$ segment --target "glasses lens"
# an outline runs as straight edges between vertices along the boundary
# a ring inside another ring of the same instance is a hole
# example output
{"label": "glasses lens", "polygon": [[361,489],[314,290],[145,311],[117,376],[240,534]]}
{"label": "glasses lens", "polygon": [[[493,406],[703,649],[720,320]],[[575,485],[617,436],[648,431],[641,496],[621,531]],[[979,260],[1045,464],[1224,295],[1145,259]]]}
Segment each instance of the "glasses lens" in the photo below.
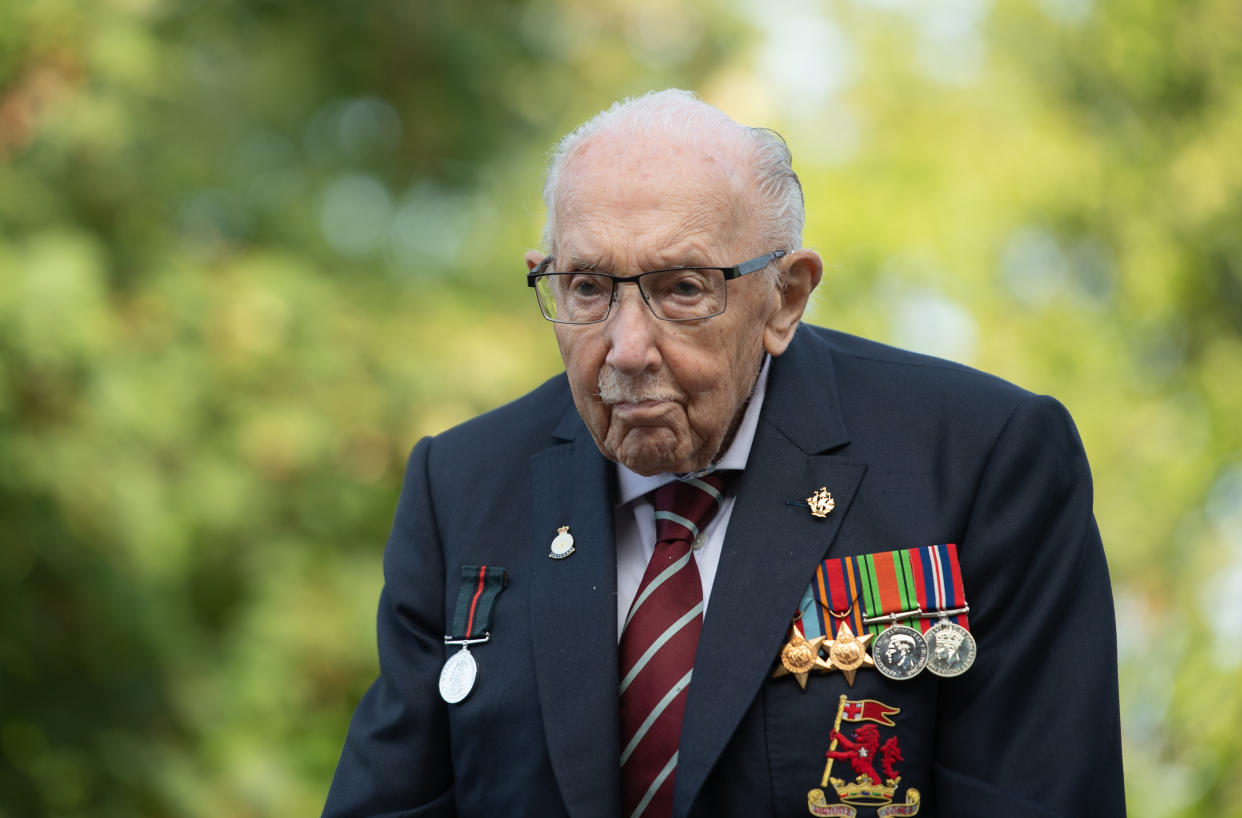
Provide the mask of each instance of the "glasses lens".
{"label": "glasses lens", "polygon": [[641,277],[640,284],[652,309],[658,317],[669,320],[693,320],[719,315],[724,311],[726,300],[726,282],[722,271],[714,269],[687,268],[648,273]]}
{"label": "glasses lens", "polygon": [[535,289],[544,317],[554,321],[568,323],[590,323],[603,320],[607,314],[612,295],[613,280],[605,276],[582,273],[552,273],[536,277]]}

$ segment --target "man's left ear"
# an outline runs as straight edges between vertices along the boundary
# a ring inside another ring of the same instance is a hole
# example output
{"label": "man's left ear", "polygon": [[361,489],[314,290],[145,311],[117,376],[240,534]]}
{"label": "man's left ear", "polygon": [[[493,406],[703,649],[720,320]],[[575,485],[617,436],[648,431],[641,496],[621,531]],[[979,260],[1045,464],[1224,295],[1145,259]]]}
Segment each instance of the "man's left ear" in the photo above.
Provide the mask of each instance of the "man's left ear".
{"label": "man's left ear", "polygon": [[777,291],[773,310],[768,319],[764,333],[765,350],[774,357],[783,353],[792,339],[812,291],[817,287],[822,277],[823,263],[818,254],[809,250],[798,250],[781,259],[784,270],[784,285]]}

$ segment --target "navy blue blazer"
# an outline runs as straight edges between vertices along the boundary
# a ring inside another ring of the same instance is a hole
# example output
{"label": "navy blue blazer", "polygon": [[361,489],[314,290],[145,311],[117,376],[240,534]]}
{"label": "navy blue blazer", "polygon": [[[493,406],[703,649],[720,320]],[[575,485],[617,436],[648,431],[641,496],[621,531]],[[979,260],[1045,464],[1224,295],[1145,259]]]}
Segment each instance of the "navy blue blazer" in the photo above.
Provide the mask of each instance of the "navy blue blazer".
{"label": "navy blue blazer", "polygon": [[[803,324],[785,354],[773,360],[765,403],[724,544],[688,695],[673,804],[676,816],[808,816],[808,791],[819,787],[841,694],[900,708],[884,732],[900,739],[900,800],[917,788],[921,817],[1124,816],[1114,618],[1107,568],[1093,513],[1091,478],[1077,432],[1061,404],[972,369]],[[563,374],[507,405],[418,444],[413,451],[384,560],[385,584],[377,614],[380,676],[356,708],[324,816],[562,816],[612,818],[619,812],[617,689],[616,561],[612,505],[614,475],[573,407]],[[794,613],[821,559],[956,542],[978,658],[966,674],[946,680],[925,671],[909,681],[893,681],[871,669],[859,670],[851,689],[840,672],[811,675],[806,688],[771,675]],[[442,701],[436,688],[464,564],[504,566],[510,580],[495,604],[490,643],[473,648],[480,674],[470,697],[453,706]],[[835,497],[836,509],[822,520],[788,501],[805,498],[822,485]],[[550,543],[562,525],[570,525],[576,551],[565,560],[548,559]]]}

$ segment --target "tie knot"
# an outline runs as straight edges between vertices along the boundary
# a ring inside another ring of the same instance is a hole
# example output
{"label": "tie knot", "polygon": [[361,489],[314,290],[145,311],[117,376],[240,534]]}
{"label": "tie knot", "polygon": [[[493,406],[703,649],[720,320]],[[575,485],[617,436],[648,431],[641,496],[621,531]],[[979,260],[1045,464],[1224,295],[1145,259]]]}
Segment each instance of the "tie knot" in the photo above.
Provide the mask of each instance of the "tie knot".
{"label": "tie knot", "polygon": [[732,478],[732,473],[712,473],[699,478],[688,478],[671,482],[655,490],[653,494],[653,503],[655,511],[657,542],[693,542],[710,523],[720,508],[726,486]]}

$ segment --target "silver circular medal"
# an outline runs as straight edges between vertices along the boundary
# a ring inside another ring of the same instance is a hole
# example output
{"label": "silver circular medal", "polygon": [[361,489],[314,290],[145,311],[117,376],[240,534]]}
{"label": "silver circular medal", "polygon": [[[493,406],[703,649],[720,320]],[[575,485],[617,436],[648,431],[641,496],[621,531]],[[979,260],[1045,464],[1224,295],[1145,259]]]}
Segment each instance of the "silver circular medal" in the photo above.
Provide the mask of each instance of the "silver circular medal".
{"label": "silver circular medal", "polygon": [[886,677],[896,680],[905,680],[916,676],[928,664],[928,645],[923,636],[917,629],[903,625],[894,625],[879,633],[872,645],[872,656],[877,670]]}
{"label": "silver circular medal", "polygon": [[470,693],[476,681],[478,670],[477,662],[464,645],[462,649],[449,658],[442,669],[439,680],[439,692],[444,701],[451,704],[459,703]]}
{"label": "silver circular medal", "polygon": [[938,676],[953,677],[960,675],[970,668],[976,657],[976,643],[969,631],[958,625],[943,618],[924,634],[928,649],[927,669]]}

